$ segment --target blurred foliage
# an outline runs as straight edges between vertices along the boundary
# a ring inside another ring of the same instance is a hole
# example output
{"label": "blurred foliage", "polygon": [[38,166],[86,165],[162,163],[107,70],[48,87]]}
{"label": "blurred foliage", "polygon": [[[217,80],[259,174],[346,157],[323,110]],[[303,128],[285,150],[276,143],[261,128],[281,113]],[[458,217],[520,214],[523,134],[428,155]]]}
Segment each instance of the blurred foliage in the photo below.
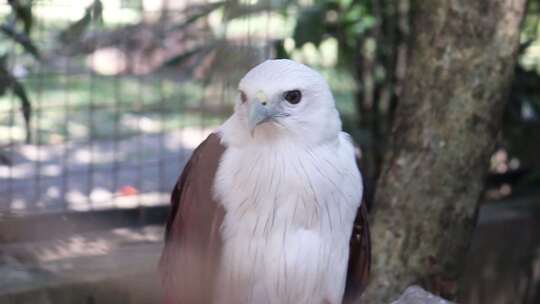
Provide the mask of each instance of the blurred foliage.
{"label": "blurred foliage", "polygon": [[[193,5],[186,10],[185,15],[170,31],[190,31],[213,13],[219,12],[225,33],[228,24],[237,19],[253,17],[269,11],[291,19],[294,25],[291,34],[273,42],[275,58],[294,57],[295,53],[311,47],[321,51],[327,41],[335,43],[337,52],[336,67],[352,76],[356,80],[355,97],[356,113],[343,115],[344,127],[362,147],[364,173],[367,182],[368,198],[381,169],[382,157],[390,135],[394,112],[401,94],[408,56],[414,50],[409,50],[411,14],[411,0],[393,0],[317,0],[307,1],[261,0],[247,4],[237,0],[229,0],[200,5]],[[540,89],[540,63],[530,68],[523,64],[525,57],[531,58],[531,51],[540,49],[537,32],[539,15],[538,0],[530,0],[528,14],[523,27],[523,44],[519,54],[520,64],[516,66],[516,76],[513,83],[504,122],[504,135],[501,142],[511,154],[523,161],[523,167],[539,167],[536,155],[540,150],[538,126]],[[166,68],[181,65],[197,65],[210,57],[231,59],[213,61],[212,68],[205,73],[212,77],[221,73],[229,77],[238,61],[236,57],[241,61],[246,55],[223,39],[222,33],[215,33],[173,56],[162,64]],[[531,144],[530,139],[539,145]]]}
{"label": "blurred foliage", "polygon": [[[368,0],[364,1],[346,0],[316,0],[310,5],[298,5],[298,15],[292,37],[296,50],[301,50],[308,43],[319,49],[325,40],[334,40],[337,44],[337,67],[350,73],[356,80],[356,116],[343,116],[344,127],[362,147],[362,165],[366,183],[366,196],[369,202],[373,194],[374,184],[380,172],[383,153],[392,123],[393,113],[398,101],[406,65],[407,45],[409,33],[409,0],[392,1],[388,0]],[[278,55],[287,56],[283,52],[286,40],[277,45]]]}
{"label": "blurred foliage", "polygon": [[[337,67],[349,72],[356,80],[356,117],[343,117],[344,127],[362,147],[364,174],[366,178],[368,202],[373,193],[374,184],[380,172],[385,148],[390,133],[394,110],[398,104],[409,53],[415,51],[408,49],[411,9],[409,0],[392,1],[388,0],[368,0],[364,1],[346,0],[315,0],[304,5],[297,4],[298,14],[292,36],[295,50],[300,50],[310,43],[319,49],[325,40],[335,40],[337,44]],[[513,158],[520,161],[520,166],[503,173],[496,173],[505,177],[495,179],[514,185],[521,181],[521,184],[534,185],[540,184],[540,160],[538,156],[540,152],[540,40],[538,34],[540,15],[540,0],[529,0],[527,13],[522,32],[522,45],[518,54],[519,62],[515,69],[515,78],[513,82],[504,117],[503,134],[500,143]],[[286,49],[286,40],[280,40],[276,45],[277,57],[286,57],[291,55],[291,51]]]}
{"label": "blurred foliage", "polygon": [[354,71],[354,59],[358,50],[359,38],[366,34],[376,26],[376,19],[373,5],[380,5],[369,1],[337,0],[316,0],[313,5],[299,6],[299,12],[292,38],[294,39],[296,48],[301,48],[308,43],[311,43],[318,48],[325,39],[332,38],[336,39],[338,43],[338,65]]}
{"label": "blurred foliage", "polygon": [[170,28],[170,31],[183,31],[188,34],[196,29],[202,26],[211,14],[217,13],[220,17],[220,21],[223,26],[219,32],[211,32],[210,36],[205,36],[197,41],[190,41],[192,46],[172,56],[163,63],[162,67],[167,68],[184,65],[184,67],[197,65],[209,57],[220,58],[228,57],[228,61],[220,60],[213,60],[213,66],[210,73],[205,73],[205,76],[211,78],[222,78],[226,75],[232,83],[235,79],[239,79],[241,75],[236,75],[238,69],[231,68],[241,62],[252,62],[254,63],[264,58],[260,54],[256,54],[257,49],[248,50],[247,46],[240,45],[227,39],[228,27],[231,23],[235,21],[253,17],[264,13],[275,12],[286,14],[287,10],[295,1],[291,0],[260,0],[250,4],[240,0],[224,0],[215,2],[203,4],[194,4],[184,10],[182,19],[176,22],[172,21],[175,25]]}
{"label": "blurred foliage", "polygon": [[[14,0],[9,0],[8,2],[11,12],[0,26],[0,30],[6,37],[22,47],[24,51],[30,54],[39,61],[40,58],[39,51],[30,38],[30,34],[34,23],[32,13],[32,1]],[[24,119],[26,127],[26,140],[30,141],[30,130],[31,104],[24,87],[14,74],[9,67],[8,58],[9,53],[0,54],[0,97],[10,91],[20,100],[21,105],[21,109]],[[9,159],[5,156],[1,156],[0,161],[5,164],[9,164]]]}
{"label": "blurred foliage", "polygon": [[504,117],[504,139],[510,153],[514,155],[522,161],[526,167],[529,166],[540,167],[540,158],[538,158],[540,150],[540,39],[538,30],[540,25],[540,1],[536,0],[530,0],[528,6],[528,13],[523,23],[522,42],[519,55],[519,63],[515,69],[515,78],[512,84],[510,97]]}
{"label": "blurred foliage", "polygon": [[73,23],[65,29],[60,32],[59,36],[59,41],[63,44],[78,40],[84,34],[91,24],[103,24],[103,19],[102,15],[103,11],[103,6],[100,0],[94,0],[92,4],[87,7],[84,14],[82,18]]}
{"label": "blurred foliage", "polygon": [[[32,56],[38,62],[43,58],[39,50],[34,43],[31,37],[32,31],[35,21],[32,12],[33,0],[7,0],[11,11],[0,26],[0,32],[17,45],[21,46],[24,52]],[[16,53],[12,51],[6,51],[0,55],[0,97],[10,91],[19,99],[24,120],[26,133],[26,141],[30,142],[31,138],[30,119],[31,121],[32,105],[30,99],[25,87],[16,74],[13,72],[14,68],[10,67],[10,57]],[[100,0],[96,0],[87,8],[83,17],[66,28],[59,35],[60,41],[64,43],[71,39],[76,39],[83,34],[86,29],[93,22],[97,21],[102,22],[102,5]],[[10,161],[7,156],[0,153],[0,163],[6,164],[10,165]]]}
{"label": "blurred foliage", "polygon": [[[86,9],[81,18],[58,31],[57,38],[58,50],[69,55],[89,54],[101,48],[114,47],[132,55],[150,59],[154,51],[161,52],[159,64],[151,63],[150,70],[158,69],[178,71],[178,67],[192,76],[201,77],[208,84],[217,78],[232,83],[241,76],[242,70],[238,66],[244,66],[268,56],[260,51],[260,45],[245,43],[236,37],[231,39],[230,24],[251,18],[256,19],[265,14],[277,14],[290,21],[292,28],[283,32],[290,33],[273,41],[273,55],[278,58],[294,57],[295,53],[314,48],[321,53],[329,40],[336,48],[335,67],[355,79],[354,96],[355,111],[345,111],[343,118],[344,126],[362,147],[364,173],[366,177],[368,193],[379,174],[385,147],[390,133],[394,111],[399,101],[409,53],[408,44],[410,38],[411,0],[324,0],[299,1],[287,0],[262,0],[247,2],[239,0],[222,0],[204,3],[192,3],[179,11],[162,13],[157,19],[141,19],[139,23],[112,27],[104,26],[103,1],[95,0]],[[529,0],[527,16],[523,23],[522,42],[508,104],[504,117],[503,135],[499,143],[513,156],[521,161],[521,169],[536,170],[540,167],[540,103],[540,40],[538,36],[538,25],[540,18],[540,0]],[[34,23],[32,16],[32,1],[10,0],[11,13],[0,29],[4,35],[22,47],[26,53],[39,60],[42,56],[29,37]],[[3,76],[0,80],[0,95],[10,90],[20,99],[27,124],[30,118],[30,102],[24,88],[8,67],[9,58],[3,53],[0,67]],[[209,20],[217,16],[222,27],[218,29],[210,27]],[[522,180],[530,182],[537,174],[531,174]],[[93,25],[98,31],[89,31]]]}
{"label": "blurred foliage", "polygon": [[[202,117],[199,102],[204,96],[205,91],[200,83],[190,80],[179,83],[173,79],[161,78],[154,75],[121,77],[102,75],[66,75],[58,74],[49,74],[46,78],[34,77],[24,80],[25,87],[31,99],[41,101],[35,103],[35,114],[33,118],[40,121],[31,128],[33,144],[47,145],[72,142],[84,142],[90,137],[95,140],[124,140],[141,133],[154,134],[161,132],[174,132],[180,128],[198,126],[202,124],[201,119],[205,119],[204,123],[215,125],[224,118],[214,114],[208,117]],[[12,140],[19,143],[23,137],[20,127],[14,128],[9,132],[3,132],[2,126],[17,123],[10,115],[10,104],[3,104],[0,98],[0,144]],[[218,108],[212,108],[217,113],[225,112]],[[69,107],[65,106],[66,98],[69,98]]]}
{"label": "blurred foliage", "polygon": [[509,98],[503,119],[503,128],[501,144],[508,152],[511,157],[518,166],[510,169],[505,175],[517,177],[515,179],[505,180],[505,183],[514,185],[514,194],[525,194],[536,191],[540,181],[540,133],[540,37],[538,32],[540,24],[540,0],[529,0],[526,16],[522,26],[521,45],[518,56],[518,63],[515,68],[515,75],[511,87]]}

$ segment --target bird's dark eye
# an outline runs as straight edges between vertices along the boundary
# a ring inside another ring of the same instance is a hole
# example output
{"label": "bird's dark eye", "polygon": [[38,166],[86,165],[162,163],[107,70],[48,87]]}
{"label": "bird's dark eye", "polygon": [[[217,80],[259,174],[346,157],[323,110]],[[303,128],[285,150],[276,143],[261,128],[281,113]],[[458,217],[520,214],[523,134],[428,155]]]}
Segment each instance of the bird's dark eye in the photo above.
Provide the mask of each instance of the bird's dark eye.
{"label": "bird's dark eye", "polygon": [[240,91],[240,98],[242,103],[245,103],[247,100],[247,95],[242,91]]}
{"label": "bird's dark eye", "polygon": [[302,95],[300,91],[298,90],[292,90],[284,93],[284,99],[288,101],[289,103],[293,104],[297,104],[301,101]]}

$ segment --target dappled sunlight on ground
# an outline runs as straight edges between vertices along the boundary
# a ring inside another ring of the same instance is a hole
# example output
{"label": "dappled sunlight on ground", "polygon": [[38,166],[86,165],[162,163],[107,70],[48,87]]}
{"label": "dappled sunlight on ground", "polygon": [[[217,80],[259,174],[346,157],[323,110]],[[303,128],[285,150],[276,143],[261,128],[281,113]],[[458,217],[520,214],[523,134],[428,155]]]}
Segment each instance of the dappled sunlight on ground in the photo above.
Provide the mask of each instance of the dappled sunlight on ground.
{"label": "dappled sunlight on ground", "polygon": [[12,166],[0,166],[0,210],[32,213],[45,211],[68,210],[82,211],[111,208],[130,208],[140,206],[152,206],[168,203],[170,191],[193,149],[214,129],[184,128],[178,131],[170,132],[162,136],[149,134],[122,140],[116,143],[105,141],[97,141],[90,147],[85,143],[71,142],[68,146],[50,145],[35,146],[23,145],[15,148]]}
{"label": "dappled sunlight on ground", "polygon": [[119,228],[106,231],[73,235],[68,237],[50,240],[27,243],[4,244],[0,253],[0,264],[5,263],[15,263],[36,264],[77,257],[106,255],[115,250],[133,244],[148,242],[159,242],[162,240],[163,228],[158,226],[147,226],[143,228]]}

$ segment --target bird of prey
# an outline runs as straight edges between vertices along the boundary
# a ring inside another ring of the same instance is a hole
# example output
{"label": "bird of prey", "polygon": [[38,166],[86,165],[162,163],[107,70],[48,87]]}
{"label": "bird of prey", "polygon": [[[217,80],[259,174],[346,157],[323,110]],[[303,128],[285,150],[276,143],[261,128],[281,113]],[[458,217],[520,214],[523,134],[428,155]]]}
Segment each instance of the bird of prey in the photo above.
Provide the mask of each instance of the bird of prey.
{"label": "bird of prey", "polygon": [[340,119],[333,96],[324,77],[311,68],[292,60],[266,60],[249,71],[240,81],[238,96],[232,116],[197,147],[178,180],[172,194],[172,208],[166,228],[165,244],[160,263],[160,269],[164,290],[164,303],[169,304],[207,304],[211,303],[260,304],[336,304],[356,302],[366,283],[370,265],[370,244],[366,209],[362,202],[362,178],[356,163],[354,148],[348,135],[342,131]]}

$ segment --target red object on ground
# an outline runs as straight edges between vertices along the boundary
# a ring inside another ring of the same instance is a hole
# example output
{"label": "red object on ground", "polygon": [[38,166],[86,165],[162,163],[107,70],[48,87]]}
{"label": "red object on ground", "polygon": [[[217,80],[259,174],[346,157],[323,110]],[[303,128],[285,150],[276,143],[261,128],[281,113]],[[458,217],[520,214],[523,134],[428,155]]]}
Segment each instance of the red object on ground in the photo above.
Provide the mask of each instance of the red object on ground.
{"label": "red object on ground", "polygon": [[130,196],[138,194],[138,190],[135,187],[127,185],[125,186],[120,187],[119,191],[120,195],[125,196]]}

